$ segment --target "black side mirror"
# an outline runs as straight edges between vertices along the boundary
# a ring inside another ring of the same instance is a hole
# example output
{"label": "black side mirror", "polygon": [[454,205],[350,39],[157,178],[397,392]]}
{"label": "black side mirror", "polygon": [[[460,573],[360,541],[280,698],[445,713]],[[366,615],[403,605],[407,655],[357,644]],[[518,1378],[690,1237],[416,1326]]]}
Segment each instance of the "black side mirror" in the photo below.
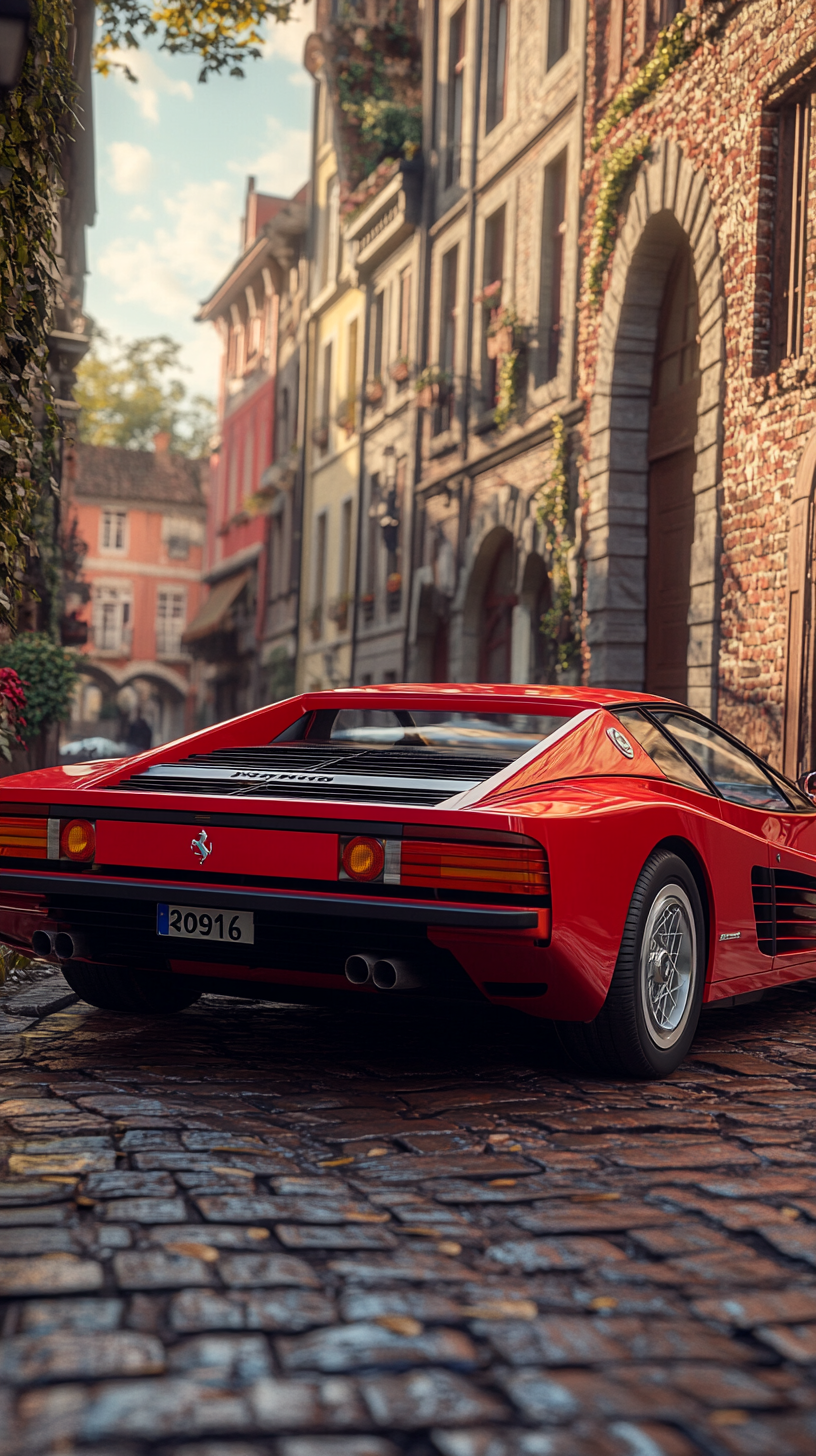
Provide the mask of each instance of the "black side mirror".
{"label": "black side mirror", "polygon": [[816,771],[810,770],[801,775],[796,781],[801,791],[816,802]]}

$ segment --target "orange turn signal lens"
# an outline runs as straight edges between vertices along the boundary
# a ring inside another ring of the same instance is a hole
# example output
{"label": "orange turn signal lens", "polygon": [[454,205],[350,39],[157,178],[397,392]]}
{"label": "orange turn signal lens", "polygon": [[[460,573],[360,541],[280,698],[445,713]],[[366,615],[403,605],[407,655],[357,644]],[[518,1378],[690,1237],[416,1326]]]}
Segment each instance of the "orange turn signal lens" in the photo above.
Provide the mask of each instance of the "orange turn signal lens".
{"label": "orange turn signal lens", "polygon": [[356,837],[347,843],[342,854],[342,868],[350,878],[360,881],[370,881],[377,878],[383,871],[385,860],[384,847],[379,840],[361,837]]}
{"label": "orange turn signal lens", "polygon": [[88,861],[94,858],[95,850],[95,833],[94,826],[89,822],[78,818],[65,824],[62,829],[60,839],[60,854],[74,861]]}
{"label": "orange turn signal lens", "polygon": [[2,817],[0,821],[0,857],[31,858],[47,859],[47,838],[48,822],[47,818]]}

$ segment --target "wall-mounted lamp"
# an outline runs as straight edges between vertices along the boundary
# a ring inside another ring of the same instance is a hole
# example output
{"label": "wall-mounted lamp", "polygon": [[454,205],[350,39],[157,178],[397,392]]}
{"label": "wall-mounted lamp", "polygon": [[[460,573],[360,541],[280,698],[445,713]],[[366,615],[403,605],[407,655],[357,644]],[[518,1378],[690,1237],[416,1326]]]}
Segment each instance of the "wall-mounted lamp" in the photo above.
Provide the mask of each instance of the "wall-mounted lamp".
{"label": "wall-mounted lamp", "polygon": [[6,94],[16,88],[19,83],[27,50],[31,12],[29,0],[0,0],[0,95]]}

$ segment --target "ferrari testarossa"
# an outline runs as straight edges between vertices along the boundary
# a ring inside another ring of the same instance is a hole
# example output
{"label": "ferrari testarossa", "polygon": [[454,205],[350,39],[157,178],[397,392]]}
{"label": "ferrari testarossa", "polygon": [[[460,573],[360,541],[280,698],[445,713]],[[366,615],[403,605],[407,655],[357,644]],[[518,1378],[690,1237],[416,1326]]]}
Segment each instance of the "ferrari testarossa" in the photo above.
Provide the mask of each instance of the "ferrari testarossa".
{"label": "ferrari testarossa", "polygon": [[302,1002],[395,993],[423,1000],[429,1014],[451,1016],[458,1002],[482,999],[554,1022],[569,1052],[594,1068],[641,1077],[663,1076],[677,1066],[691,1045],[703,1003],[757,999],[767,987],[816,975],[816,803],[721,729],[689,708],[641,694],[564,687],[392,685],[303,694],[128,759],[72,765],[6,778],[0,785],[0,941],[60,961],[70,986],[93,1006],[130,1012],[178,1010],[206,991]]}

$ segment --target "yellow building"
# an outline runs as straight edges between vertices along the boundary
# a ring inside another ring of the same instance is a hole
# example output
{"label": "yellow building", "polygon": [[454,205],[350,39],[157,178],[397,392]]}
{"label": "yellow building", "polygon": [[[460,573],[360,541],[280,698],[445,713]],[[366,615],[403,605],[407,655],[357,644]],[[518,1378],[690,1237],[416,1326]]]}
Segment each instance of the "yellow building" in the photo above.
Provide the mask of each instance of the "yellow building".
{"label": "yellow building", "polygon": [[302,555],[298,669],[298,690],[343,686],[350,681],[356,573],[360,468],[360,402],[364,339],[364,295],[357,285],[349,251],[343,240],[340,213],[340,177],[327,82],[319,75],[313,180],[313,235],[308,330],[305,417],[305,464],[302,528]]}

